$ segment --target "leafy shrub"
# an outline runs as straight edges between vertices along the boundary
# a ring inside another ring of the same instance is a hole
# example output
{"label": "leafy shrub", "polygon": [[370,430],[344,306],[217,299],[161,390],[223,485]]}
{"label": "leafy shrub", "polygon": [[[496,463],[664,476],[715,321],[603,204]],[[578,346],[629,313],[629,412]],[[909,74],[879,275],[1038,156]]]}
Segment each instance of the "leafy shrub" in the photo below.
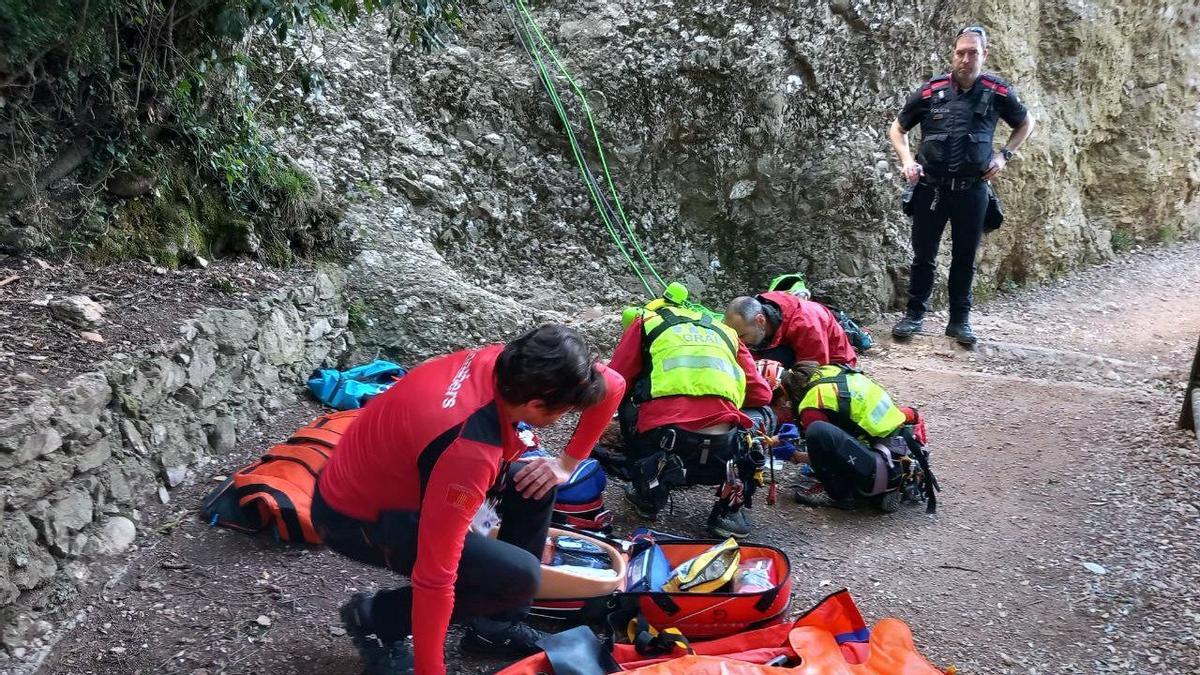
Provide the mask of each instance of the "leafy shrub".
{"label": "leafy shrub", "polygon": [[[77,203],[85,213],[61,213],[57,225],[73,229],[44,239],[105,252],[107,256],[146,255],[143,245],[176,235],[147,235],[136,230],[186,224],[182,212],[199,221],[197,231],[204,236],[228,235],[225,224],[205,221],[209,217],[248,224],[251,231],[241,235],[243,247],[281,259],[328,243],[333,215],[315,180],[277,150],[258,126],[259,112],[266,101],[253,99],[255,77],[274,83],[264,94],[269,98],[285,77],[293,77],[307,95],[320,95],[324,80],[297,48],[312,31],[351,24],[372,13],[387,12],[395,38],[411,39],[417,48],[436,48],[447,31],[462,24],[454,0],[4,0],[0,5],[0,217],[18,225],[32,225],[25,207],[52,192],[55,201]],[[280,51],[287,67],[266,72],[247,56],[251,40]],[[238,251],[225,240],[207,238],[205,244]]]}

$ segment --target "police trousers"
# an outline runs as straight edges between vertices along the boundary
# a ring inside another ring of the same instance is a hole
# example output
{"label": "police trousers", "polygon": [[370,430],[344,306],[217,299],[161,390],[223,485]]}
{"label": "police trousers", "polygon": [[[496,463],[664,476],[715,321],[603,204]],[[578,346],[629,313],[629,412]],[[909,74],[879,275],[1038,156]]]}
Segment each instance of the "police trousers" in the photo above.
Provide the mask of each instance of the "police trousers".
{"label": "police trousers", "polygon": [[[497,509],[502,520],[498,538],[494,539],[472,532],[467,534],[458,565],[452,621],[459,622],[480,617],[499,622],[516,622],[525,618],[540,582],[540,559],[546,542],[556,491],[552,490],[538,500],[525,498],[515,487],[513,476],[521,465],[510,465],[508,478]],[[411,577],[416,560],[420,513],[413,511],[391,511],[382,513],[377,521],[365,522],[337,512],[324,501],[318,489],[313,497],[312,516],[314,526],[329,548],[351,559]],[[411,635],[413,594],[411,585],[377,592],[372,602],[369,628],[386,644]]]}
{"label": "police trousers", "polygon": [[982,238],[989,196],[987,183],[979,181],[967,189],[953,190],[948,185],[934,186],[923,182],[917,185],[912,196],[912,224],[911,235],[914,257],[911,270],[907,311],[910,316],[922,317],[928,309],[936,271],[936,258],[947,220],[951,226],[951,260],[948,283],[950,316],[951,322],[966,321],[973,303],[972,285],[975,272],[975,257]]}

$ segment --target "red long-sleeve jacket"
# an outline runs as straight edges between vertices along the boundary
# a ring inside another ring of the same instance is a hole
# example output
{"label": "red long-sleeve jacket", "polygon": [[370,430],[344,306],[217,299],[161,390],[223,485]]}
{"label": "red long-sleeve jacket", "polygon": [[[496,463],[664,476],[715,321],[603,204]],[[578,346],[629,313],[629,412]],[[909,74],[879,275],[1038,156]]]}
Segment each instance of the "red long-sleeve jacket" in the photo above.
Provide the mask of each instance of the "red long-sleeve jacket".
{"label": "red long-sleeve jacket", "polygon": [[[519,420],[506,418],[498,401],[493,367],[504,345],[492,345],[435,358],[418,366],[387,391],[373,399],[343,437],[319,479],[321,495],[334,510],[359,520],[376,521],[382,511],[397,510],[419,511],[421,515],[416,560],[412,575],[414,655],[418,674],[444,674],[444,642],[454,603],[454,588],[460,556],[472,518],[498,476],[503,463],[515,459],[524,449],[514,427]],[[584,411],[574,434],[564,451],[575,458],[586,458],[615,411],[624,391],[624,381],[611,369],[598,365],[605,381],[606,397],[602,402]]]}
{"label": "red long-sleeve jacket", "polygon": [[814,361],[822,365],[837,364],[855,366],[857,361],[856,354],[844,331],[831,311],[820,303],[802,299],[789,292],[773,291],[760,294],[758,298],[776,305],[781,310],[782,320],[768,344],[754,347],[751,351],[756,358],[768,358],[781,362],[785,368],[799,361]]}
{"label": "red long-sleeve jacket", "polygon": [[[746,428],[750,428],[751,420],[727,399],[719,396],[670,396],[647,401],[639,406],[637,428],[639,433],[670,424],[688,431],[695,431],[723,423],[729,423]],[[641,374],[644,366],[643,354],[644,332],[642,319],[637,318],[624,332],[608,365],[632,385]],[[758,407],[770,403],[772,392],[767,383],[758,372],[752,356],[740,340],[737,360],[746,376],[746,392],[743,407]]]}

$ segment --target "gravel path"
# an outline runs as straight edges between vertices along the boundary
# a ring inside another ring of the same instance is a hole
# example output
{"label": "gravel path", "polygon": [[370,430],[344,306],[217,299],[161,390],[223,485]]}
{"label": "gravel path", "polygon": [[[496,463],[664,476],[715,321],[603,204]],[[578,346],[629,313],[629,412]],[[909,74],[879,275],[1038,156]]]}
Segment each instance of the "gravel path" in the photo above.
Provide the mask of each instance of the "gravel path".
{"label": "gravel path", "polygon": [[[894,515],[813,510],[787,502],[755,508],[756,539],[783,546],[793,558],[795,610],[802,610],[839,586],[849,586],[870,622],[889,615],[908,621],[924,654],[940,665],[956,664],[961,673],[1200,673],[1200,567],[1197,563],[1200,535],[1200,466],[1193,437],[1173,428],[1182,402],[1182,384],[1200,331],[1200,244],[1138,253],[1049,286],[1025,290],[981,308],[975,325],[986,341],[970,353],[942,338],[936,317],[925,334],[902,346],[884,340],[862,364],[902,401],[918,406],[927,416],[935,466],[944,489],[936,516],[909,507]],[[162,515],[163,523],[184,516],[178,527],[142,539],[123,576],[86,607],[39,673],[358,673],[359,665],[335,618],[337,604],[353,590],[391,583],[387,575],[343,561],[327,552],[286,547],[207,526],[186,515],[211,483],[195,484]],[[659,528],[699,535],[709,495],[700,488],[676,500],[673,514],[660,520]],[[232,470],[317,412],[297,409],[247,442],[222,471]],[[608,493],[621,533],[634,524],[613,484]],[[454,661],[452,672],[474,672],[500,664]]]}

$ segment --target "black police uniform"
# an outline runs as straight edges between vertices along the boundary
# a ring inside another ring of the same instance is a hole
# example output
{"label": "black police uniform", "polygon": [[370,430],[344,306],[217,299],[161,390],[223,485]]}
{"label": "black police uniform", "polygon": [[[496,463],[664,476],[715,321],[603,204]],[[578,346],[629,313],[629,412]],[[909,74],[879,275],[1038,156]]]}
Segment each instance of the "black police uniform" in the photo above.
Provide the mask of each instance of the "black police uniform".
{"label": "black police uniform", "polygon": [[934,279],[938,247],[947,219],[951,224],[952,252],[949,285],[951,323],[967,321],[972,302],[971,287],[975,270],[975,256],[982,237],[989,196],[988,186],[980,179],[989,167],[993,154],[993,136],[999,118],[1014,128],[1024,122],[1027,112],[1011,85],[993,74],[983,73],[969,90],[961,91],[947,72],[931,79],[909,97],[898,117],[901,126],[906,132],[920,123],[922,136],[917,162],[923,166],[924,176],[912,194],[912,242],[914,254],[909,287],[908,316],[921,318],[927,310]]}

